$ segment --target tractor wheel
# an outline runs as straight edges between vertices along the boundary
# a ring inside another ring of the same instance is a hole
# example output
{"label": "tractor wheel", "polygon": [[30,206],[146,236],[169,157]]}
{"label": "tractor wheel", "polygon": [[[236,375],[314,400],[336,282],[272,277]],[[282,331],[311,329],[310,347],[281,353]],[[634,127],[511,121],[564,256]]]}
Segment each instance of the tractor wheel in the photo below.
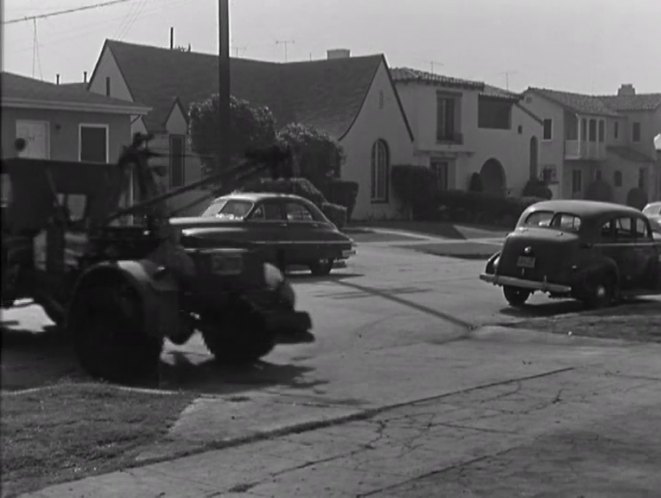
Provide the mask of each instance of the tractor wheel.
{"label": "tractor wheel", "polygon": [[531,293],[529,290],[517,287],[508,286],[504,286],[503,290],[505,298],[511,306],[518,307],[523,306],[527,300]]}
{"label": "tractor wheel", "polygon": [[328,275],[331,271],[333,266],[333,259],[321,259],[309,265],[312,275],[317,276],[324,276]]}
{"label": "tractor wheel", "polygon": [[215,324],[210,324],[202,329],[203,339],[208,349],[219,363],[228,364],[247,364],[252,363],[269,353],[276,344],[273,335],[266,330],[263,315],[248,302],[240,300],[229,308],[228,314],[222,318]]}
{"label": "tractor wheel", "polygon": [[162,347],[162,338],[151,337],[146,333],[142,301],[136,290],[125,282],[119,280],[82,288],[75,297],[70,311],[68,328],[74,342],[75,351],[82,366],[90,375],[103,378],[114,382],[127,383],[144,379],[156,371]]}

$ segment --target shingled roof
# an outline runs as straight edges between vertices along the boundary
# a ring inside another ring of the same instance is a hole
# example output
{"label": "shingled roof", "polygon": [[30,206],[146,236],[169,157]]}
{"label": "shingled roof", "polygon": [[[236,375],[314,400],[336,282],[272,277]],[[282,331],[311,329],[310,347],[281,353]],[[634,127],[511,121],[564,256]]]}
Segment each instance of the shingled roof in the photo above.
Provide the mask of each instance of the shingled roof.
{"label": "shingled roof", "polygon": [[617,111],[652,111],[661,106],[661,93],[652,93],[648,94],[621,95],[609,96],[598,96],[597,98],[610,108]]}
{"label": "shingled roof", "polygon": [[[253,104],[269,107],[275,117],[277,126],[281,127],[291,122],[299,122],[319,129],[338,139],[342,138],[349,130],[360,110],[378,69],[384,59],[382,55],[338,59],[285,63],[277,63],[235,58],[230,58],[231,92],[235,97],[247,100]],[[218,90],[218,59],[217,55],[173,50],[108,40],[103,47],[109,49],[117,62],[134,100],[147,103],[154,109],[144,119],[146,127],[151,131],[162,131],[174,100],[178,98],[185,110],[192,103],[207,98]]]}
{"label": "shingled roof", "polygon": [[485,86],[482,82],[463,79],[437,74],[406,67],[391,68],[391,73],[393,81],[398,82],[412,82],[432,84],[436,84],[442,86],[479,90],[484,90]]}
{"label": "shingled roof", "polygon": [[146,114],[149,109],[139,103],[126,101],[88,92],[81,88],[68,85],[59,85],[3,71],[0,75],[2,88],[1,104],[7,107],[18,107],[44,109],[60,109],[129,114]]}
{"label": "shingled roof", "polygon": [[597,97],[588,95],[574,93],[540,88],[530,87],[528,91],[539,94],[552,101],[568,109],[578,113],[607,116],[619,116],[616,112],[609,107]]}

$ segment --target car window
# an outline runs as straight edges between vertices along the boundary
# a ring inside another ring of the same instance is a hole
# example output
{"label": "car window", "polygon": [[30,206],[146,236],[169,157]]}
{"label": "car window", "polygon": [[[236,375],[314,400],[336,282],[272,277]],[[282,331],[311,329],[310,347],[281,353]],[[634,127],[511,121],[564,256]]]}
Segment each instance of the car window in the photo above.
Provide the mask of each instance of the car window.
{"label": "car window", "polygon": [[622,241],[634,240],[635,239],[632,221],[631,217],[621,217],[614,220],[615,228],[615,235],[617,240]]}
{"label": "car window", "polygon": [[287,202],[286,207],[287,221],[314,221],[314,216],[308,208],[302,204],[295,202]]}
{"label": "car window", "polygon": [[218,214],[220,210],[226,203],[228,199],[224,199],[217,201],[215,201],[209,205],[201,215],[203,217],[212,217]]}
{"label": "car window", "polygon": [[279,202],[267,201],[256,206],[249,218],[253,220],[268,221],[280,221],[284,220]]}
{"label": "car window", "polygon": [[11,203],[12,195],[12,187],[11,182],[10,175],[6,173],[2,173],[0,181],[1,188],[1,192],[0,205],[3,207],[7,206]]}
{"label": "car window", "polygon": [[560,213],[554,216],[551,223],[551,227],[559,229],[565,231],[578,232],[580,228],[581,224],[581,218],[575,215]]}
{"label": "car window", "polygon": [[554,213],[550,211],[537,211],[532,213],[528,216],[524,222],[524,226],[543,227],[549,227]]}
{"label": "car window", "polygon": [[219,210],[218,208],[212,209],[213,205],[208,208],[202,216],[215,216],[219,218],[230,220],[243,219],[250,211],[253,205],[251,201],[235,199],[229,199],[224,202]]}
{"label": "car window", "polygon": [[609,221],[603,224],[600,232],[602,240],[606,240],[611,241],[614,239],[614,233],[613,228],[614,224],[614,220],[609,220]]}
{"label": "car window", "polygon": [[651,234],[648,225],[645,220],[640,218],[636,218],[635,223],[635,235],[637,239],[651,239]]}

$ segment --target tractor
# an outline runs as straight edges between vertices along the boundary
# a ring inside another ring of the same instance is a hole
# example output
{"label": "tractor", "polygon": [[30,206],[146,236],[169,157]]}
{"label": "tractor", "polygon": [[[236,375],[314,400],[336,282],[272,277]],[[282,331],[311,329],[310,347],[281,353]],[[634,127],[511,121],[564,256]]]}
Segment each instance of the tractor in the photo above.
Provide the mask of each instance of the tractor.
{"label": "tractor", "polygon": [[[250,363],[264,356],[279,342],[300,343],[313,341],[309,314],[295,310],[295,297],[292,287],[278,268],[267,263],[259,250],[235,245],[232,240],[219,241],[215,246],[195,243],[194,237],[182,237],[182,226],[172,226],[167,200],[190,190],[213,185],[210,197],[239,186],[243,180],[279,165],[287,154],[276,148],[254,152],[225,172],[162,194],[157,179],[160,170],[150,165],[149,137],[136,134],[132,144],[125,147],[117,164],[104,164],[16,158],[1,161],[3,192],[9,195],[2,205],[2,307],[10,307],[19,299],[31,299],[42,307],[59,329],[70,339],[81,366],[93,376],[120,383],[131,383],[156,373],[164,339],[182,345],[198,330],[216,360],[226,363]],[[136,196],[142,200],[132,203],[129,199]]]}

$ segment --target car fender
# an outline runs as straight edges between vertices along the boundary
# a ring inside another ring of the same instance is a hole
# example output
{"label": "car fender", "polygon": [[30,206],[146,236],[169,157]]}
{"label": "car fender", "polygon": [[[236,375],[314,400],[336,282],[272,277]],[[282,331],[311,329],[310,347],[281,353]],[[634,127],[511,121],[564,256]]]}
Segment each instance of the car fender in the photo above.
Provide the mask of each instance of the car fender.
{"label": "car fender", "polygon": [[495,274],[495,263],[496,259],[500,257],[502,251],[498,251],[489,258],[486,264],[485,273],[488,274]]}
{"label": "car fender", "polygon": [[579,284],[585,281],[586,276],[598,273],[611,274],[615,279],[616,285],[619,285],[620,279],[620,273],[617,264],[610,258],[601,258],[597,260],[589,262],[586,266],[579,268],[574,277],[574,283]]}
{"label": "car fender", "polygon": [[89,268],[79,277],[74,290],[72,304],[78,292],[84,292],[85,287],[121,279],[134,288],[142,299],[145,329],[148,334],[159,337],[165,337],[176,333],[179,328],[179,286],[173,275],[162,267],[150,260],[126,261],[107,262],[99,263]]}

